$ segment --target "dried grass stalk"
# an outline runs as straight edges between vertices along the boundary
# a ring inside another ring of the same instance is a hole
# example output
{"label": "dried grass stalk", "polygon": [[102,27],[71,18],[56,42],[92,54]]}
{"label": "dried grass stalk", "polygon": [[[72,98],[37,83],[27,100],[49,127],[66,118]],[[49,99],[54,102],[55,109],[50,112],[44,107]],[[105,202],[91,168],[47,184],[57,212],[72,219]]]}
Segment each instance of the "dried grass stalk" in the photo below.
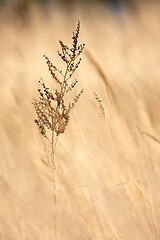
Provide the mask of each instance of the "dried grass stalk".
{"label": "dried grass stalk", "polygon": [[64,133],[69,122],[71,110],[72,110],[83,92],[83,88],[75,97],[72,103],[66,103],[65,96],[77,85],[77,80],[70,81],[78,68],[81,62],[80,56],[83,51],[85,44],[78,44],[79,35],[80,31],[80,22],[78,21],[77,27],[75,32],[73,32],[72,41],[72,47],[67,46],[61,39],[59,42],[61,50],[58,51],[58,55],[62,60],[65,64],[65,69],[61,70],[51,62],[49,58],[45,54],[44,56],[50,73],[57,86],[54,92],[47,87],[45,82],[41,79],[39,83],[41,87],[38,89],[39,97],[38,99],[34,98],[33,103],[37,116],[35,122],[41,135],[48,140],[51,146],[50,157],[51,155],[51,167],[53,175],[52,179],[53,181],[53,190],[55,206],[55,220],[54,224],[55,234],[55,239],[57,239],[57,206],[56,189],[57,165],[54,158],[56,145],[60,134]]}
{"label": "dried grass stalk", "polygon": [[89,51],[85,49],[84,53],[85,53],[86,56],[94,67],[96,71],[102,80],[106,88],[107,93],[111,103],[114,103],[116,106],[116,98],[112,88],[107,77],[99,63],[97,61]]}
{"label": "dried grass stalk", "polygon": [[[44,57],[48,66],[48,69],[54,81],[56,82],[57,86],[56,90],[53,93],[50,88],[47,87],[42,78],[39,82],[42,88],[38,89],[39,97],[38,99],[34,98],[33,103],[37,116],[35,122],[38,127],[39,132],[50,142],[51,146],[51,155],[54,155],[54,151],[56,143],[58,136],[64,132],[69,122],[71,109],[72,110],[83,92],[83,89],[76,95],[72,103],[67,104],[65,100],[65,95],[69,92],[73,90],[77,83],[78,80],[70,81],[80,64],[81,60],[80,56],[84,48],[85,44],[78,44],[78,40],[80,31],[80,22],[78,21],[77,27],[75,32],[72,37],[72,47],[67,46],[61,39],[59,42],[61,49],[58,53],[59,56],[65,64],[65,70],[60,70],[54,65],[45,54]],[[48,132],[51,132],[51,139],[49,136]]]}

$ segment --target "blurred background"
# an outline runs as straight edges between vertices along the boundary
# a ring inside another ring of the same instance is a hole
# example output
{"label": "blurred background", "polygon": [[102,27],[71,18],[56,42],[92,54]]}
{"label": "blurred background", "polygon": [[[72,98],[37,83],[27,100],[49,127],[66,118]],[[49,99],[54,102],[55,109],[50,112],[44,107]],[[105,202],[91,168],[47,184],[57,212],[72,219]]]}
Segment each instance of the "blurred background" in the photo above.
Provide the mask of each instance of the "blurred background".
{"label": "blurred background", "polygon": [[[108,8],[113,11],[119,13],[123,11],[124,10],[136,11],[141,5],[156,2],[158,2],[158,0],[110,0],[75,0],[77,1],[71,0],[0,0],[1,15],[8,17],[7,13],[8,14],[14,14],[20,17],[21,18],[25,19],[29,13],[32,7],[35,6],[39,7],[43,11],[51,8],[52,7],[56,7],[68,9],[72,9],[72,12],[74,7],[80,7],[86,10],[96,5],[100,5],[104,7],[104,8]],[[10,10],[9,13],[5,10]]]}
{"label": "blurred background", "polygon": [[[0,194],[0,240],[24,240],[28,239],[41,240],[65,239],[76,240],[86,240],[91,239],[104,240],[160,240],[160,163],[159,159],[160,153],[160,28],[159,0],[148,0],[76,0],[60,1],[44,0],[0,0]],[[84,92],[73,111],[65,133],[60,136],[57,146],[55,156],[57,167],[57,209],[53,199],[53,172],[50,167],[48,150],[50,146],[42,139],[34,122],[36,116],[32,102],[33,97],[37,97],[38,81],[42,77],[48,87],[55,91],[57,86],[50,73],[43,57],[44,53],[60,69],[65,70],[65,66],[57,54],[60,38],[67,44],[72,47],[72,32],[76,30],[78,18],[81,24],[79,43],[86,43],[85,49],[82,55],[82,62],[75,74],[78,84],[67,97],[71,103],[83,87]],[[105,117],[99,108],[99,102],[95,100],[94,91],[101,97],[106,112]],[[55,218],[58,237],[54,239],[55,231]]]}

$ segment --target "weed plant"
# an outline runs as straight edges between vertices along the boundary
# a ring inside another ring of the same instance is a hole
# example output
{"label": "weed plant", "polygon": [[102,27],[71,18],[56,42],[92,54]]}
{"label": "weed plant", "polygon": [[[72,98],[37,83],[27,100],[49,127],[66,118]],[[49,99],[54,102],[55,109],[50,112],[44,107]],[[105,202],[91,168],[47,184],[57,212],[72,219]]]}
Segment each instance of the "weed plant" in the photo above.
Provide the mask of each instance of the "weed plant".
{"label": "weed plant", "polygon": [[61,70],[55,65],[51,62],[48,56],[44,55],[49,71],[53,79],[56,83],[56,88],[53,92],[42,79],[39,82],[41,88],[38,89],[39,97],[38,99],[34,98],[33,103],[37,117],[35,120],[35,122],[41,135],[49,142],[51,147],[50,152],[50,165],[52,170],[53,176],[52,178],[53,182],[53,189],[55,208],[54,227],[55,235],[55,239],[57,239],[57,206],[56,185],[57,169],[57,165],[54,158],[56,145],[60,134],[64,133],[69,122],[71,110],[72,110],[83,92],[83,89],[77,94],[72,102],[67,103],[65,97],[67,94],[73,90],[77,83],[76,79],[72,80],[75,72],[78,68],[81,62],[80,56],[83,51],[85,44],[78,44],[80,29],[80,22],[79,20],[75,32],[73,32],[72,41],[72,47],[67,46],[61,39],[59,42],[61,49],[57,51],[58,55],[62,60],[65,64],[65,69]]}
{"label": "weed plant", "polygon": [[83,92],[83,89],[76,95],[72,103],[67,104],[65,100],[65,96],[75,87],[77,83],[77,79],[71,81],[75,72],[78,68],[82,60],[80,56],[84,48],[85,44],[78,44],[79,35],[80,31],[80,21],[78,21],[77,27],[75,32],[73,32],[72,41],[72,47],[67,46],[61,39],[59,42],[61,49],[57,51],[58,55],[62,60],[65,64],[65,69],[63,70],[58,69],[50,60],[46,55],[44,55],[49,71],[53,79],[57,83],[57,88],[53,91],[47,87],[45,83],[42,78],[39,82],[42,88],[38,89],[39,95],[39,99],[34,98],[33,103],[37,116],[35,122],[38,127],[39,132],[42,136],[48,140],[51,145],[51,158],[53,161],[54,153],[55,149],[58,138],[60,134],[64,133],[65,130],[69,122],[71,110],[72,110]]}

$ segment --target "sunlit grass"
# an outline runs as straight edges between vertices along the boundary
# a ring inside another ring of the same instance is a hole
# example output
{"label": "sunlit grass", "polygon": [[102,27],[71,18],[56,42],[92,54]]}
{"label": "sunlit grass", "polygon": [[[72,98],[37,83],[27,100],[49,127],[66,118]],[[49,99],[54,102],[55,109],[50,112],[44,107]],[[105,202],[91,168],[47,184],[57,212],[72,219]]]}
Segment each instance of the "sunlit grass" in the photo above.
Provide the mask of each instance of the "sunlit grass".
{"label": "sunlit grass", "polygon": [[[1,22],[0,41],[0,85],[0,189],[1,193],[0,200],[1,209],[0,214],[0,239],[11,239],[15,240],[32,239],[54,240],[54,222],[56,217],[57,239],[113,239],[136,240],[143,239],[154,240],[160,238],[160,196],[159,191],[160,179],[159,175],[160,133],[159,125],[160,119],[160,87],[159,83],[160,75],[159,67],[160,63],[159,23],[160,19],[154,6],[149,6],[139,10],[136,14],[124,13],[121,23],[117,22],[117,18],[109,10],[93,9],[86,15],[82,10],[76,10],[71,15],[55,9],[49,18],[44,18],[43,14],[34,10],[29,25],[23,25],[18,20]],[[40,136],[34,123],[35,115],[32,100],[38,86],[37,82],[42,76],[52,90],[57,86],[49,74],[43,56],[45,54],[58,65],[61,70],[64,66],[54,54],[58,47],[58,40],[63,38],[65,42],[70,43],[70,34],[74,28],[79,18],[81,22],[81,32],[80,41],[86,43],[86,51],[81,66],[76,73],[79,83],[70,100],[83,88],[85,92],[77,105],[73,110],[65,133],[60,136],[55,155],[57,165],[57,209],[55,213],[52,180],[52,172],[49,166],[48,152],[49,146]],[[104,116],[95,98],[94,91],[99,99],[103,99],[101,103],[105,110]]]}

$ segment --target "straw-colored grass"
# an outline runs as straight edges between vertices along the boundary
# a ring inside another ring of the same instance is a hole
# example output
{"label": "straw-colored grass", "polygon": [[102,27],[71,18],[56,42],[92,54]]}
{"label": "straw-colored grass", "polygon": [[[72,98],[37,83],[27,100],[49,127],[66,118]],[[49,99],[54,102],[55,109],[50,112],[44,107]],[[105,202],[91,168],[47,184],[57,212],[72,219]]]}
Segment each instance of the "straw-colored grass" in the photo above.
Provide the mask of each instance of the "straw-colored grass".
{"label": "straw-colored grass", "polygon": [[[159,159],[160,153],[160,81],[160,37],[159,28],[160,18],[157,12],[158,7],[153,5],[146,6],[134,14],[125,13],[121,18],[121,22],[117,22],[116,16],[109,11],[96,8],[88,10],[87,15],[82,11],[76,9],[70,14],[54,9],[47,19],[35,9],[30,17],[30,24],[23,25],[17,20],[7,20],[0,23],[0,129],[0,240],[23,240],[27,239],[42,240],[55,240],[55,218],[56,220],[56,240],[86,240],[90,239],[117,240],[160,240],[160,163]],[[44,53],[62,70],[64,66],[54,52],[58,49],[58,40],[63,39],[65,43],[70,44],[70,36],[79,18],[81,22],[81,29],[80,42],[85,42],[88,55],[84,54],[82,64],[75,74],[79,82],[74,91],[70,93],[69,102],[84,88],[84,94],[70,115],[70,121],[64,133],[59,136],[59,141],[56,147],[55,160],[57,165],[56,174],[56,197],[57,203],[55,208],[53,193],[52,170],[49,165],[48,153],[49,145],[40,135],[34,122],[36,117],[32,101],[38,87],[37,83],[40,77],[44,79],[50,89],[55,89],[56,85],[48,71],[43,57]],[[97,102],[94,93],[96,93]]]}

